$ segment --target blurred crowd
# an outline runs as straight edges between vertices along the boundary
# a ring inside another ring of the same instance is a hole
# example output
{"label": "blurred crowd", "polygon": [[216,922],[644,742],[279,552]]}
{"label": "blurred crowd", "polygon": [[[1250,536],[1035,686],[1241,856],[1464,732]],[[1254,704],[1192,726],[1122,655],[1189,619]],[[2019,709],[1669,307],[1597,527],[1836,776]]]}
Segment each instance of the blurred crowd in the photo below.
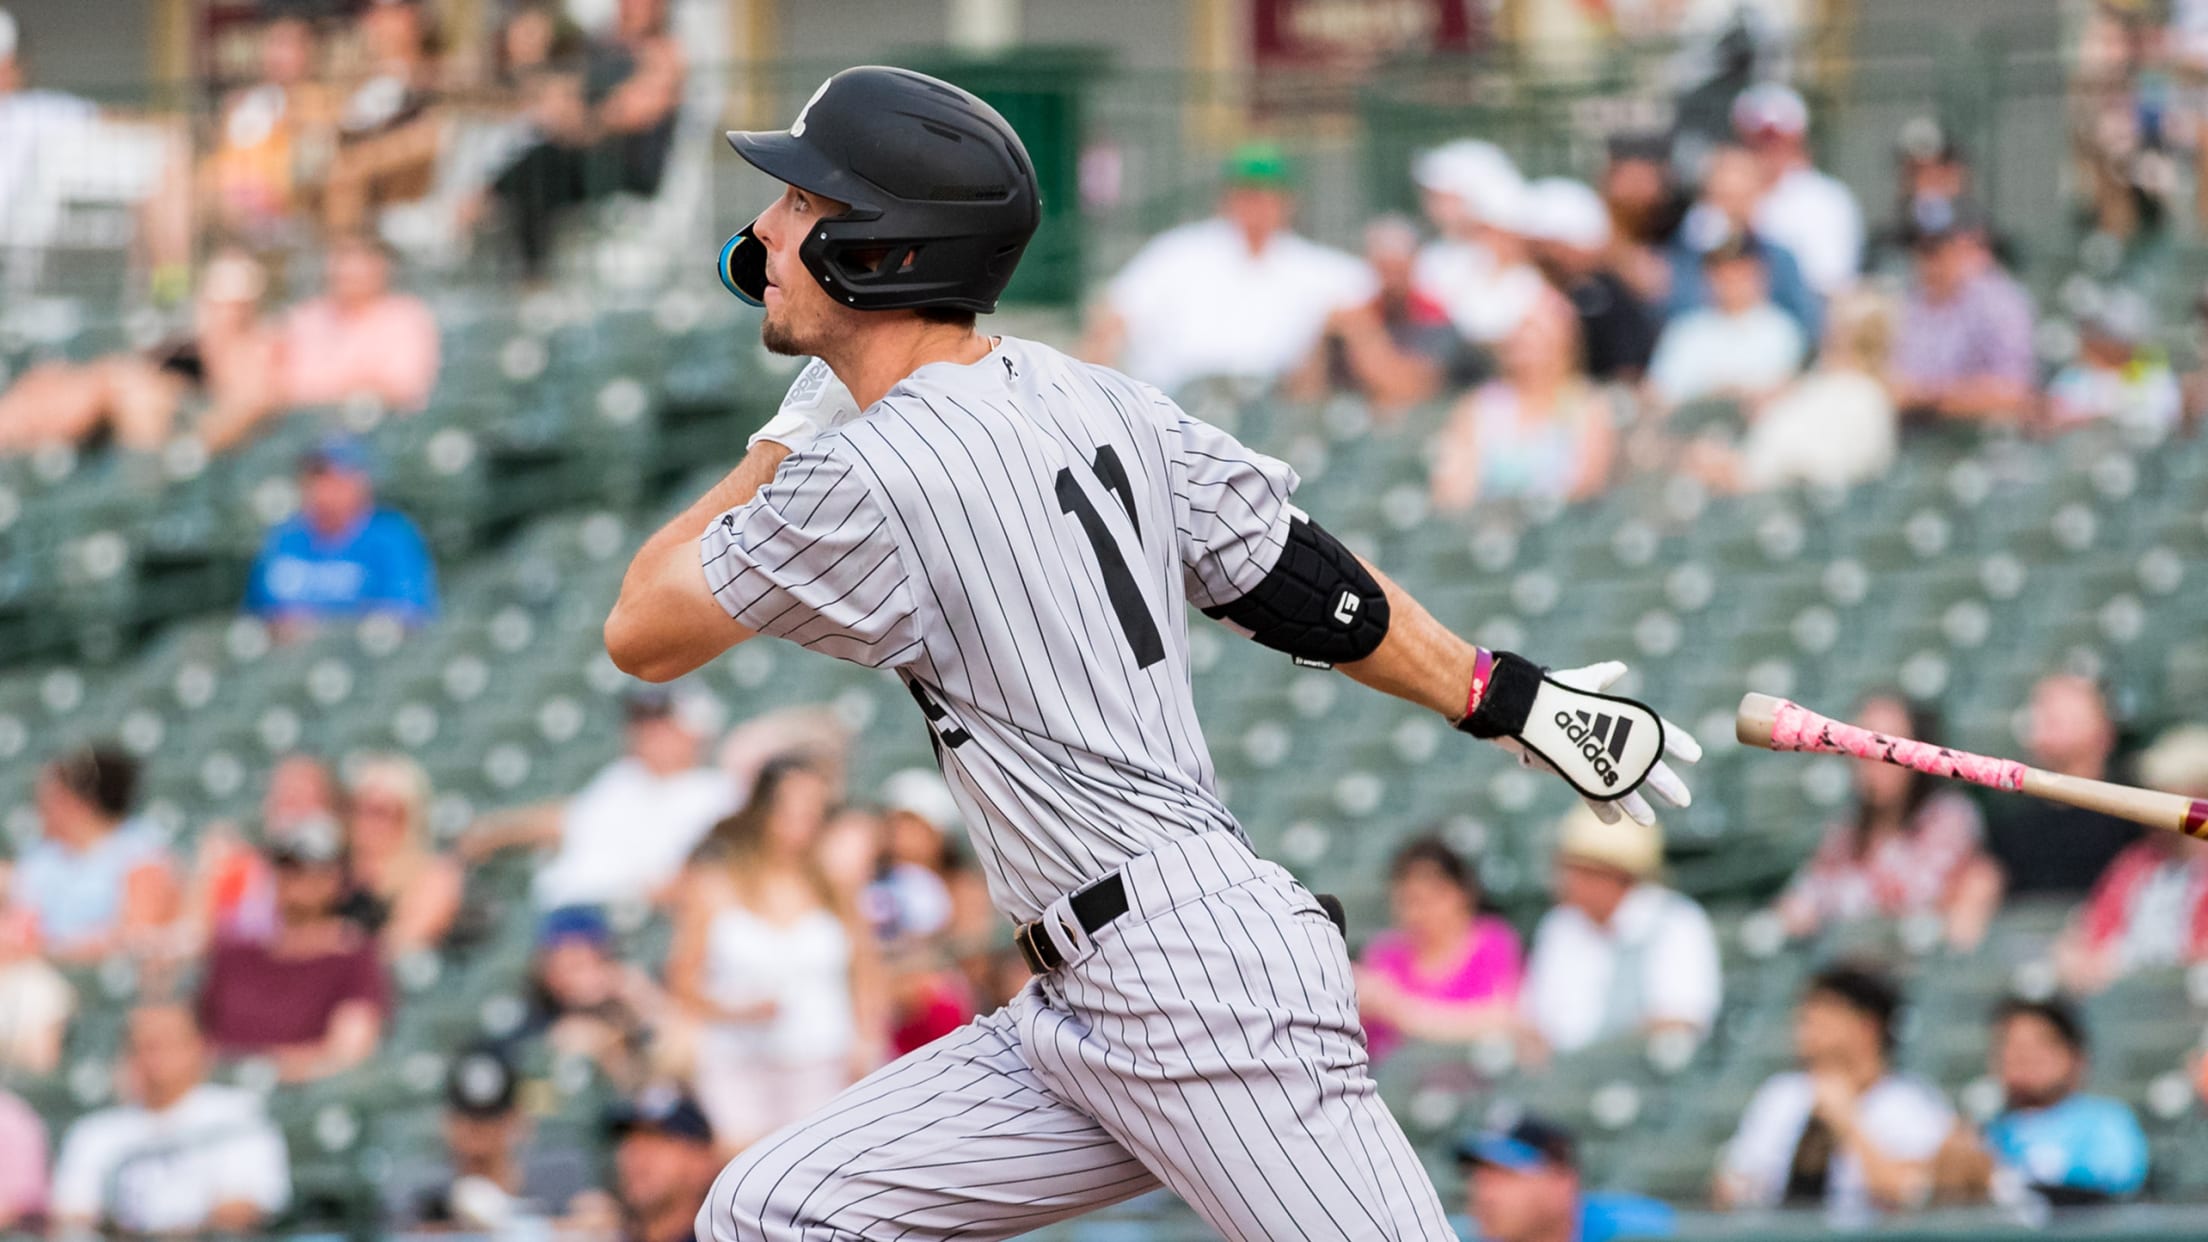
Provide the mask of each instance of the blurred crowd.
{"label": "blurred crowd", "polygon": [[[1985,1016],[1986,1077],[1998,1087],[2000,1105],[1982,1125],[1960,1116],[1941,1089],[1894,1066],[1906,998],[1894,970],[1870,959],[1840,961],[1813,976],[1801,994],[1792,1033],[1797,1068],[1771,1078],[1754,1096],[1716,1170],[1710,1193],[1718,1208],[1813,1208],[1846,1228],[1934,1204],[1990,1203],[2026,1211],[2114,1202],[2137,1196],[2149,1175],[2148,1142],[2128,1102],[2086,1093],[2092,1043],[2078,1003],[2135,974],[2180,971],[2208,963],[2208,844],[2060,804],[2008,797],[1987,809],[1952,785],[1890,764],[1858,761],[1851,801],[1763,918],[1794,941],[1865,927],[1924,928],[1937,953],[1974,954],[2001,907],[2012,899],[2068,906],[2069,914],[2043,949],[2047,986],[2004,999]],[[1392,926],[1369,941],[1359,962],[1359,993],[1375,1062],[1384,1065],[1406,1039],[1432,1044],[1512,1043],[1519,1063],[1537,1065],[1593,1047],[1646,1044],[1652,1054],[1683,1057],[1712,1031],[1724,986],[1710,918],[1692,898],[1664,886],[1661,830],[1625,819],[1606,825],[1581,808],[1555,829],[1551,909],[1535,923],[1529,950],[1506,921],[1484,910],[1475,866],[1438,836],[1402,846],[1389,871]],[[2072,777],[2133,781],[2195,798],[2208,794],[2208,726],[2176,726],[2135,756],[2121,757],[2107,703],[2093,681],[2063,673],[2039,682],[2026,709],[2026,761]],[[1937,713],[1896,693],[1878,692],[1850,717],[1873,729],[1939,741]],[[2208,1084],[2208,1067],[2179,1060],[2166,1068]]]}
{"label": "blurred crowd", "polygon": [[1355,392],[1385,417],[1441,399],[1449,409],[1430,446],[1432,506],[1446,513],[1488,500],[1574,500],[1594,495],[1629,471],[1690,475],[1721,491],[1763,490],[1804,483],[1842,486],[1882,475],[1913,435],[1944,426],[2000,427],[2039,437],[2102,424],[2151,441],[2177,433],[2204,411],[2164,352],[2146,300],[2122,286],[2093,291],[2067,357],[2043,356],[2033,301],[2007,264],[2008,246],[1976,195],[1970,157],[1929,117],[1910,122],[1893,147],[1898,195],[1879,220],[1812,156],[1810,107],[1791,85],[1763,81],[1737,93],[1714,142],[1656,133],[1618,132],[1589,180],[1526,176],[1498,146],[1470,137],[1424,151],[1412,168],[1423,219],[1384,215],[1366,226],[1362,254],[1337,251],[1294,232],[1296,170],[1281,147],[1253,142],[1227,159],[1216,215],[1156,236],[1112,279],[1091,312],[1084,352],[1175,392],[1210,383],[1307,399]]}
{"label": "blurred crowd", "polygon": [[75,244],[68,221],[88,203],[108,203],[129,215],[137,294],[153,307],[187,309],[171,335],[143,347],[91,360],[48,362],[0,384],[0,454],[65,443],[153,452],[183,434],[221,452],[287,411],[364,402],[403,415],[427,404],[439,375],[438,326],[424,302],[392,289],[402,259],[439,260],[473,249],[530,283],[546,279],[561,238],[578,230],[585,206],[620,199],[649,202],[662,191],[688,71],[664,0],[620,0],[601,29],[580,30],[557,3],[495,5],[496,29],[454,51],[425,0],[370,0],[330,6],[277,6],[231,46],[250,53],[204,81],[212,103],[186,119],[137,115],[36,86],[33,35],[0,7],[0,295],[28,295],[47,259]]}
{"label": "blurred crowd", "polygon": [[[848,733],[826,709],[792,709],[724,731],[712,700],[647,687],[626,697],[626,751],[564,801],[499,811],[444,845],[427,828],[433,792],[420,766],[399,755],[356,755],[342,767],[299,753],[273,768],[254,824],[207,824],[184,853],[139,813],[136,761],[117,746],[90,745],[53,757],[38,776],[39,837],[9,865],[0,902],[0,1081],[56,1072],[89,969],[127,967],[136,995],[111,1087],[122,1101],[49,1136],[37,1115],[0,1089],[0,1225],[154,1232],[245,1231],[280,1217],[290,1199],[286,1146],[262,1104],[265,1091],[356,1076],[379,1055],[412,994],[397,982],[416,963],[481,939],[483,912],[462,900],[474,873],[512,858],[528,870],[536,930],[522,1020],[449,1056],[441,1152],[413,1152],[383,1184],[387,1226],[500,1228],[528,1218],[604,1237],[685,1238],[709,1180],[728,1156],[821,1103],[870,1069],[948,1032],[1025,984],[1026,965],[1004,944],[948,789],[933,771],[901,771],[863,801],[843,783]],[[603,1175],[590,1143],[531,1144],[531,1101],[558,1063],[583,1064],[617,1096],[601,1130],[613,1160]]]}
{"label": "blurred crowd", "polygon": [[[253,823],[206,825],[182,853],[138,810],[136,761],[118,746],[84,746],[52,757],[37,781],[38,836],[12,863],[0,892],[0,1079],[54,1075],[96,969],[127,966],[136,996],[109,1092],[121,1101],[50,1135],[35,1111],[0,1091],[0,1224],[151,1232],[248,1229],[281,1217],[290,1199],[287,1152],[263,1093],[366,1073],[419,993],[399,983],[420,959],[465,948],[485,933],[469,887],[484,869],[519,862],[535,927],[521,1017],[448,1056],[440,1149],[414,1151],[382,1182],[382,1221],[394,1228],[501,1228],[532,1220],[594,1237],[680,1238],[720,1163],[868,1072],[1009,998],[1029,976],[1002,936],[947,787],[933,771],[905,770],[858,798],[843,777],[852,736],[828,709],[790,708],[726,729],[708,697],[641,687],[625,696],[626,750],[564,800],[494,812],[442,840],[428,828],[433,792],[420,766],[399,755],[291,756],[273,768]],[[1714,1165],[1709,1202],[1721,1209],[1805,1207],[1847,1226],[1936,1204],[1989,1203],[2029,1211],[2130,1199],[2147,1183],[2148,1145],[2128,1102],[2087,1091],[2093,1041],[2078,1003],[2128,976],[2208,964],[2208,846],[2069,807],[2012,797],[1988,805],[1904,768],[1863,762],[1850,801],[1762,919],[1797,941],[1878,925],[1928,929],[1932,953],[1973,954],[2005,902],[2069,903],[2070,913],[2044,949],[2049,986],[2003,999],[1985,1018],[1985,1064],[1999,1107],[1973,1118],[1895,1061],[1907,998],[1895,969],[1851,956],[1810,976],[1793,1019],[1794,1067],[1762,1084]],[[1476,862],[1438,835],[1405,842],[1387,869],[1387,925],[1353,929],[1369,1052],[1382,1073],[1408,1048],[1495,1047],[1523,1074],[1580,1074],[1583,1056],[1625,1047],[1684,1064],[1713,1033],[1726,999],[1719,934],[1698,900],[1667,884],[1663,828],[1577,809],[1554,828],[1548,908],[1505,915],[1484,905]],[[1572,1132],[1535,1115],[1463,1146],[1468,1212],[1488,1239],[1539,1242],[1567,1217],[1593,1237],[1668,1231],[1671,1208],[1580,1187]],[[2027,705],[2027,760],[2052,771],[2208,797],[2208,726],[2177,727],[2128,757],[2095,683],[2061,674],[2040,682]],[[535,1144],[532,1112],[560,1063],[586,1066],[617,1098],[597,1124],[608,1164],[573,1137]],[[1853,711],[1865,725],[1939,740],[1937,715],[1895,693],[1878,693]]]}

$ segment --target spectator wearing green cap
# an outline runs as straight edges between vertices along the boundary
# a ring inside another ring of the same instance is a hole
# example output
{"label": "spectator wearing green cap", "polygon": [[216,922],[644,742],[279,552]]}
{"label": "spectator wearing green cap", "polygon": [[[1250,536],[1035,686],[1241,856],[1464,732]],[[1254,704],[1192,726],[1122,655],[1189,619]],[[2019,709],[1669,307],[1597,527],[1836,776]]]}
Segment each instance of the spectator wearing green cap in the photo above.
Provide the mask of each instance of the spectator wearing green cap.
{"label": "spectator wearing green cap", "polygon": [[1224,166],[1225,187],[1215,216],[1172,229],[1148,242],[1111,282],[1093,315],[1081,353],[1170,391],[1212,377],[1271,384],[1280,380],[1314,354],[1332,314],[1371,303],[1379,289],[1371,270],[1354,256],[1310,241],[1289,228],[1294,206],[1289,161],[1278,145],[1257,142],[1236,149]]}

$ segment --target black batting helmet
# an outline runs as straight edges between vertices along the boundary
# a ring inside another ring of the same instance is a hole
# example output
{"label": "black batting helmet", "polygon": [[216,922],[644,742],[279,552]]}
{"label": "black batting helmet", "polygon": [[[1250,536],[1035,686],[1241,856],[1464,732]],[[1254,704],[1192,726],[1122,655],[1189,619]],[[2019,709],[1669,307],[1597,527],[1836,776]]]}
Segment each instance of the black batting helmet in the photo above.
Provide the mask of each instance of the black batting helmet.
{"label": "black batting helmet", "polygon": [[[1019,137],[995,109],[965,90],[921,73],[883,66],[860,66],[823,81],[787,131],[728,132],[727,141],[748,162],[781,182],[851,205],[845,213],[816,222],[798,248],[800,260],[835,300],[862,310],[944,307],[991,313],[1041,219],[1034,168]],[[719,266],[722,282],[740,298],[762,305],[765,288],[764,248],[749,225],[722,248]]]}

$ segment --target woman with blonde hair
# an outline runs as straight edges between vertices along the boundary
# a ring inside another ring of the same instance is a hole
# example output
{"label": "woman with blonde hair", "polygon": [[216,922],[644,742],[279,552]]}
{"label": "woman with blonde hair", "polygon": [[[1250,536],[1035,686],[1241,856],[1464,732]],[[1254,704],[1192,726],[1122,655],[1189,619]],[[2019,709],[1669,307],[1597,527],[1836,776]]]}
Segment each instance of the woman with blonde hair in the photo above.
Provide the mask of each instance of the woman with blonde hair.
{"label": "woman with blonde hair", "polygon": [[820,865],[817,840],[830,808],[829,785],[821,773],[799,761],[777,760],[765,766],[745,807],[717,825],[701,846],[683,886],[666,975],[675,1001],[700,1022],[692,1087],[724,1150],[734,1153],[815,1109],[882,1060],[882,988],[871,938],[848,890],[833,883]]}
{"label": "woman with blonde hair", "polygon": [[457,861],[437,851],[429,838],[428,817],[431,789],[427,775],[415,761],[400,755],[374,753],[348,765],[343,800],[349,873],[355,889],[344,910],[376,935],[387,959],[438,946],[450,930],[460,907],[464,879]]}
{"label": "woman with blonde hair", "polygon": [[1431,447],[1430,497],[1435,510],[1459,513],[1478,501],[1498,499],[1584,500],[1608,482],[1616,445],[1619,402],[1616,392],[1593,382],[1584,371],[1577,315],[1562,295],[1546,289],[1521,322],[1498,346],[1499,376],[1464,396]]}

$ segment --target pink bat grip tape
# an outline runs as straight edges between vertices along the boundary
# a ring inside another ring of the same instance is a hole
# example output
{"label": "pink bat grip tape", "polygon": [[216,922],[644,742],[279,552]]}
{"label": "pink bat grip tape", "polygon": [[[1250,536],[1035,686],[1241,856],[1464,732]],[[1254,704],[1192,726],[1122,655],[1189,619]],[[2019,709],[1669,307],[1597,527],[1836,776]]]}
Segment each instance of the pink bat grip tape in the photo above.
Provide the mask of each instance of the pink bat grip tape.
{"label": "pink bat grip tape", "polygon": [[1772,732],[1773,749],[1840,753],[1863,759],[1894,763],[1932,775],[1963,780],[2003,790],[2018,791],[2023,787],[2026,764],[1962,752],[1915,740],[1893,737],[1825,717],[1790,701],[1781,701],[1776,710]]}

